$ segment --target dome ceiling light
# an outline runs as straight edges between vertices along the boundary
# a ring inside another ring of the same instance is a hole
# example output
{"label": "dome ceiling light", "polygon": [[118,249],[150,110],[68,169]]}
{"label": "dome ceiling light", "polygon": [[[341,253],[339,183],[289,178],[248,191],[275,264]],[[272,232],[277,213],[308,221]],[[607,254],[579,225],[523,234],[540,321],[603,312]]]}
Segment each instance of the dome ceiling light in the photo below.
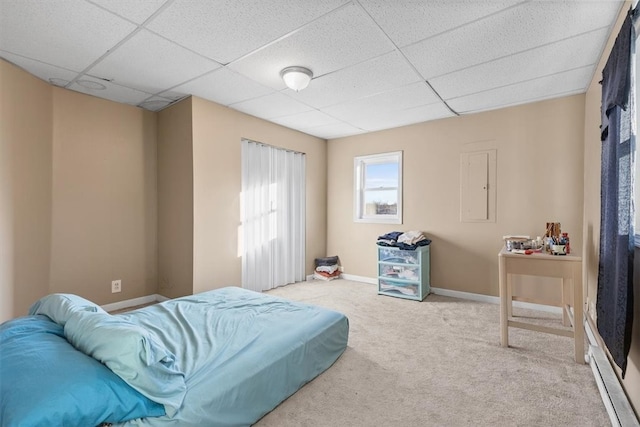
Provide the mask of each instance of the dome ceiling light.
{"label": "dome ceiling light", "polygon": [[298,66],[292,66],[283,69],[280,74],[287,87],[297,92],[307,87],[313,76],[312,71],[307,68]]}

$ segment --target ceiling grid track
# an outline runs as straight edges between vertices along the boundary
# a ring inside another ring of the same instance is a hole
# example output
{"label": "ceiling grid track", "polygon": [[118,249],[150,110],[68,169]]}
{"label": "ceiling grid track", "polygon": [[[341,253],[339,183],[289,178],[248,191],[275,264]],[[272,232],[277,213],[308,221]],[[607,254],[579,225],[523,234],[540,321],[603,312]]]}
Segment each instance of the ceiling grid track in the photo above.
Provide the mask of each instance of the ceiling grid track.
{"label": "ceiling grid track", "polygon": [[380,31],[389,41],[394,47],[396,52],[401,55],[401,56],[409,67],[420,77],[433,93],[442,103],[448,110],[456,116],[460,116],[460,114],[452,108],[433,86],[416,68],[409,60],[403,52],[392,39],[387,33],[375,20],[366,9],[364,9],[358,0],[353,0],[354,4],[356,4],[371,20],[374,24]]}
{"label": "ceiling grid track", "polygon": [[[444,1],[324,0],[320,2],[262,2],[253,0],[194,2],[187,0],[147,0],[140,2],[101,0],[70,0],[63,2],[34,0],[4,2],[0,16],[0,57],[48,83],[88,95],[157,112],[186,97],[195,96],[246,114],[325,139],[344,137],[583,93],[591,82],[607,41],[625,4],[624,0],[560,1],[509,0],[452,2]],[[283,69],[294,66],[309,68],[314,74],[307,88],[296,92],[286,87],[280,75]]]}

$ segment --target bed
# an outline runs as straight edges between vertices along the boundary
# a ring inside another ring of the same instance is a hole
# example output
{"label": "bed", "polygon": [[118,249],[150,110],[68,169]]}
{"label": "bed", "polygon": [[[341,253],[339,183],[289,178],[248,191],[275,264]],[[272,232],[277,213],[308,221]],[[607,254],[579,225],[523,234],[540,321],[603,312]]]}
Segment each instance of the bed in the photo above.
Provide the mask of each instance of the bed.
{"label": "bed", "polygon": [[212,291],[171,300],[123,314],[111,315],[92,302],[71,294],[51,294],[36,302],[25,316],[0,324],[0,413],[2,426],[27,425],[99,425],[103,423],[124,426],[249,426],[333,364],[347,347],[349,321],[342,313],[235,287],[228,287]]}

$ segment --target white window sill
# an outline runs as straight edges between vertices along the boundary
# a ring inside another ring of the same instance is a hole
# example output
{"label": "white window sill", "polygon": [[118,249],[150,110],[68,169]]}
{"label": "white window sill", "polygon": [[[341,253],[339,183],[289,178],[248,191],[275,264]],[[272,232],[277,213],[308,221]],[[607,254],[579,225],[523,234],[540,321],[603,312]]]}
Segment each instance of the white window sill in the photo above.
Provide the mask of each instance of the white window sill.
{"label": "white window sill", "polygon": [[359,223],[365,223],[386,224],[402,224],[402,220],[397,218],[390,219],[382,218],[356,218],[355,217],[354,222]]}

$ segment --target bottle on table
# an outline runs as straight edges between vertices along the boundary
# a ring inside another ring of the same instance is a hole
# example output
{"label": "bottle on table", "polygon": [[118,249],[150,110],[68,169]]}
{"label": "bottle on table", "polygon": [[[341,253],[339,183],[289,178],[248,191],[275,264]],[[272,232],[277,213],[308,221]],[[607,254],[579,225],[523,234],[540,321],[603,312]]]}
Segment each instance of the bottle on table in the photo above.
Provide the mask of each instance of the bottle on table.
{"label": "bottle on table", "polygon": [[566,254],[570,254],[570,240],[568,234],[569,233],[563,232],[562,234],[562,238],[561,240],[566,247]]}

